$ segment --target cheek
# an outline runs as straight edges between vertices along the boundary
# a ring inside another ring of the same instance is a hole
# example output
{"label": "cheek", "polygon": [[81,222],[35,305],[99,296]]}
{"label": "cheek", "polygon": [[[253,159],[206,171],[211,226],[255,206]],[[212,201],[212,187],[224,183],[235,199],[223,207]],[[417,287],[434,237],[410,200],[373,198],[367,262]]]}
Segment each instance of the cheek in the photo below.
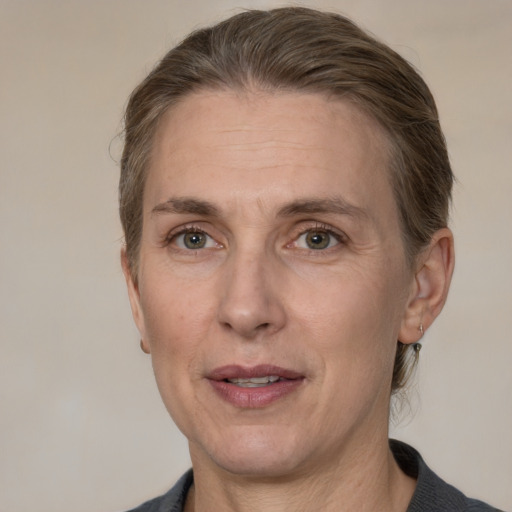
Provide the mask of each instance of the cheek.
{"label": "cheek", "polygon": [[299,332],[307,333],[306,344],[319,355],[326,368],[325,378],[329,380],[334,387],[362,387],[375,384],[391,378],[398,332],[404,304],[403,292],[398,273],[388,266],[388,270],[380,272],[375,271],[371,273],[362,269],[353,269],[349,272],[337,275],[323,281],[324,286],[320,288],[305,285],[302,293],[297,290],[295,294],[298,298],[294,316]]}
{"label": "cheek", "polygon": [[146,331],[151,350],[155,372],[158,378],[160,369],[167,373],[168,367],[172,366],[176,370],[188,365],[198,346],[207,334],[214,316],[214,308],[211,302],[203,284],[169,278],[165,279],[160,275],[157,279],[147,280],[141,292],[141,305],[143,311]]}
{"label": "cheek", "polygon": [[150,293],[141,295],[141,301],[144,313],[147,335],[150,346],[152,363],[158,389],[168,412],[181,429],[187,428],[191,414],[187,404],[195,403],[194,386],[202,378],[199,355],[203,349],[202,342],[206,339],[210,329],[213,309],[205,298],[200,286],[192,286],[177,282],[162,284],[162,278],[152,285],[148,283],[147,289]]}
{"label": "cheek", "polygon": [[404,295],[399,274],[389,267],[380,269],[348,266],[340,272],[332,272],[319,278],[303,279],[293,292],[297,310],[297,321],[307,327],[320,331],[324,329],[338,330],[340,336],[349,329],[357,329],[361,334],[361,338],[368,337],[373,338],[379,333],[381,338],[387,329],[389,335],[398,331],[399,319],[404,303]]}

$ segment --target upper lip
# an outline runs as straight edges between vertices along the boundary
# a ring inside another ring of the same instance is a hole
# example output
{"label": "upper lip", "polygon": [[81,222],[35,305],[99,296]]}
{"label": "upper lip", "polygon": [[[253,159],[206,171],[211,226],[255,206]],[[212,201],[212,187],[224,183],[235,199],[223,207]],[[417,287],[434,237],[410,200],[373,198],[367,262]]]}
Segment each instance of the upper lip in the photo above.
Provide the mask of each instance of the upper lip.
{"label": "upper lip", "polygon": [[206,376],[211,380],[220,381],[230,379],[243,378],[247,379],[268,376],[277,376],[281,378],[290,380],[302,378],[305,376],[296,371],[269,364],[259,364],[261,365],[252,366],[228,365],[216,368]]}

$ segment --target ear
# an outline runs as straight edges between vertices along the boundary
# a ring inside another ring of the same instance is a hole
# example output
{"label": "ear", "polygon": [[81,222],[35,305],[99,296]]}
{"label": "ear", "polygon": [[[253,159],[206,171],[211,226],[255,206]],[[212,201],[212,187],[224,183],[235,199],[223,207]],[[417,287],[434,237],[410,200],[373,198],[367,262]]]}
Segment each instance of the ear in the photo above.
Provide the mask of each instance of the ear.
{"label": "ear", "polygon": [[399,333],[398,340],[405,344],[416,343],[422,338],[423,332],[427,330],[441,311],[445,303],[450,285],[454,267],[454,248],[453,235],[450,229],[442,228],[435,233],[428,247],[420,254],[411,290]]}
{"label": "ear", "polygon": [[138,283],[134,281],[134,280],[126,250],[123,246],[121,250],[121,263],[124,276],[126,281],[128,294],[133,317],[141,337],[141,348],[145,353],[149,354],[150,350],[145,331],[145,325],[143,312],[141,307]]}

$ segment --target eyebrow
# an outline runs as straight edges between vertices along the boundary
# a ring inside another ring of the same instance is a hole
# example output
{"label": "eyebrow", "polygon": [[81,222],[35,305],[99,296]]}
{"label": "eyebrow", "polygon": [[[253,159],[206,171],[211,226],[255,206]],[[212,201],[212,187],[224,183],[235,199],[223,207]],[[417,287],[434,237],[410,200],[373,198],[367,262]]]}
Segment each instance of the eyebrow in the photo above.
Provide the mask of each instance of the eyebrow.
{"label": "eyebrow", "polygon": [[152,210],[151,214],[171,213],[172,214],[194,214],[204,216],[220,216],[220,210],[210,202],[193,198],[171,198],[166,201],[155,206]]}
{"label": "eyebrow", "polygon": [[[362,219],[369,217],[368,212],[362,208],[349,203],[341,197],[319,199],[317,198],[306,198],[295,200],[282,206],[277,213],[277,217],[290,217],[298,215],[313,214],[328,214],[347,215],[355,218]],[[192,197],[179,197],[177,198],[170,198],[166,201],[158,204],[152,209],[151,214],[193,214],[208,217],[221,217],[221,210],[216,206],[210,202]]]}
{"label": "eyebrow", "polygon": [[341,197],[334,197],[322,199],[312,198],[300,199],[285,205],[279,210],[278,215],[286,217],[304,214],[329,214],[346,215],[360,219],[369,218],[368,212],[364,209],[349,203]]}

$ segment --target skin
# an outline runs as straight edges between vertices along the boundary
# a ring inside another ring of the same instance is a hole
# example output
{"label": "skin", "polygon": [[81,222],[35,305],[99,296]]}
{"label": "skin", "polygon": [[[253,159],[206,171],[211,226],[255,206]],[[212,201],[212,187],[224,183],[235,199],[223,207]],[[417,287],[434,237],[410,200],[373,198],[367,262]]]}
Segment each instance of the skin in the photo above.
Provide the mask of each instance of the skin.
{"label": "skin", "polygon": [[[188,96],[163,117],[156,135],[144,195],[143,229],[138,274],[133,280],[124,252],[122,258],[133,314],[146,350],[150,352],[158,387],[169,413],[188,439],[196,482],[187,502],[188,510],[210,510],[213,502],[222,510],[327,510],[406,510],[415,482],[400,471],[389,450],[387,438],[391,380],[397,338],[406,344],[420,340],[419,324],[426,330],[444,304],[453,267],[453,241],[448,229],[440,230],[412,269],[406,262],[397,210],[389,181],[387,140],[379,126],[350,103],[313,94],[206,91]],[[302,382],[293,391],[265,406],[253,408],[235,406],[217,393],[208,379],[214,369],[228,365],[252,366],[268,363],[300,373]],[[205,245],[194,250],[194,241]]]}

